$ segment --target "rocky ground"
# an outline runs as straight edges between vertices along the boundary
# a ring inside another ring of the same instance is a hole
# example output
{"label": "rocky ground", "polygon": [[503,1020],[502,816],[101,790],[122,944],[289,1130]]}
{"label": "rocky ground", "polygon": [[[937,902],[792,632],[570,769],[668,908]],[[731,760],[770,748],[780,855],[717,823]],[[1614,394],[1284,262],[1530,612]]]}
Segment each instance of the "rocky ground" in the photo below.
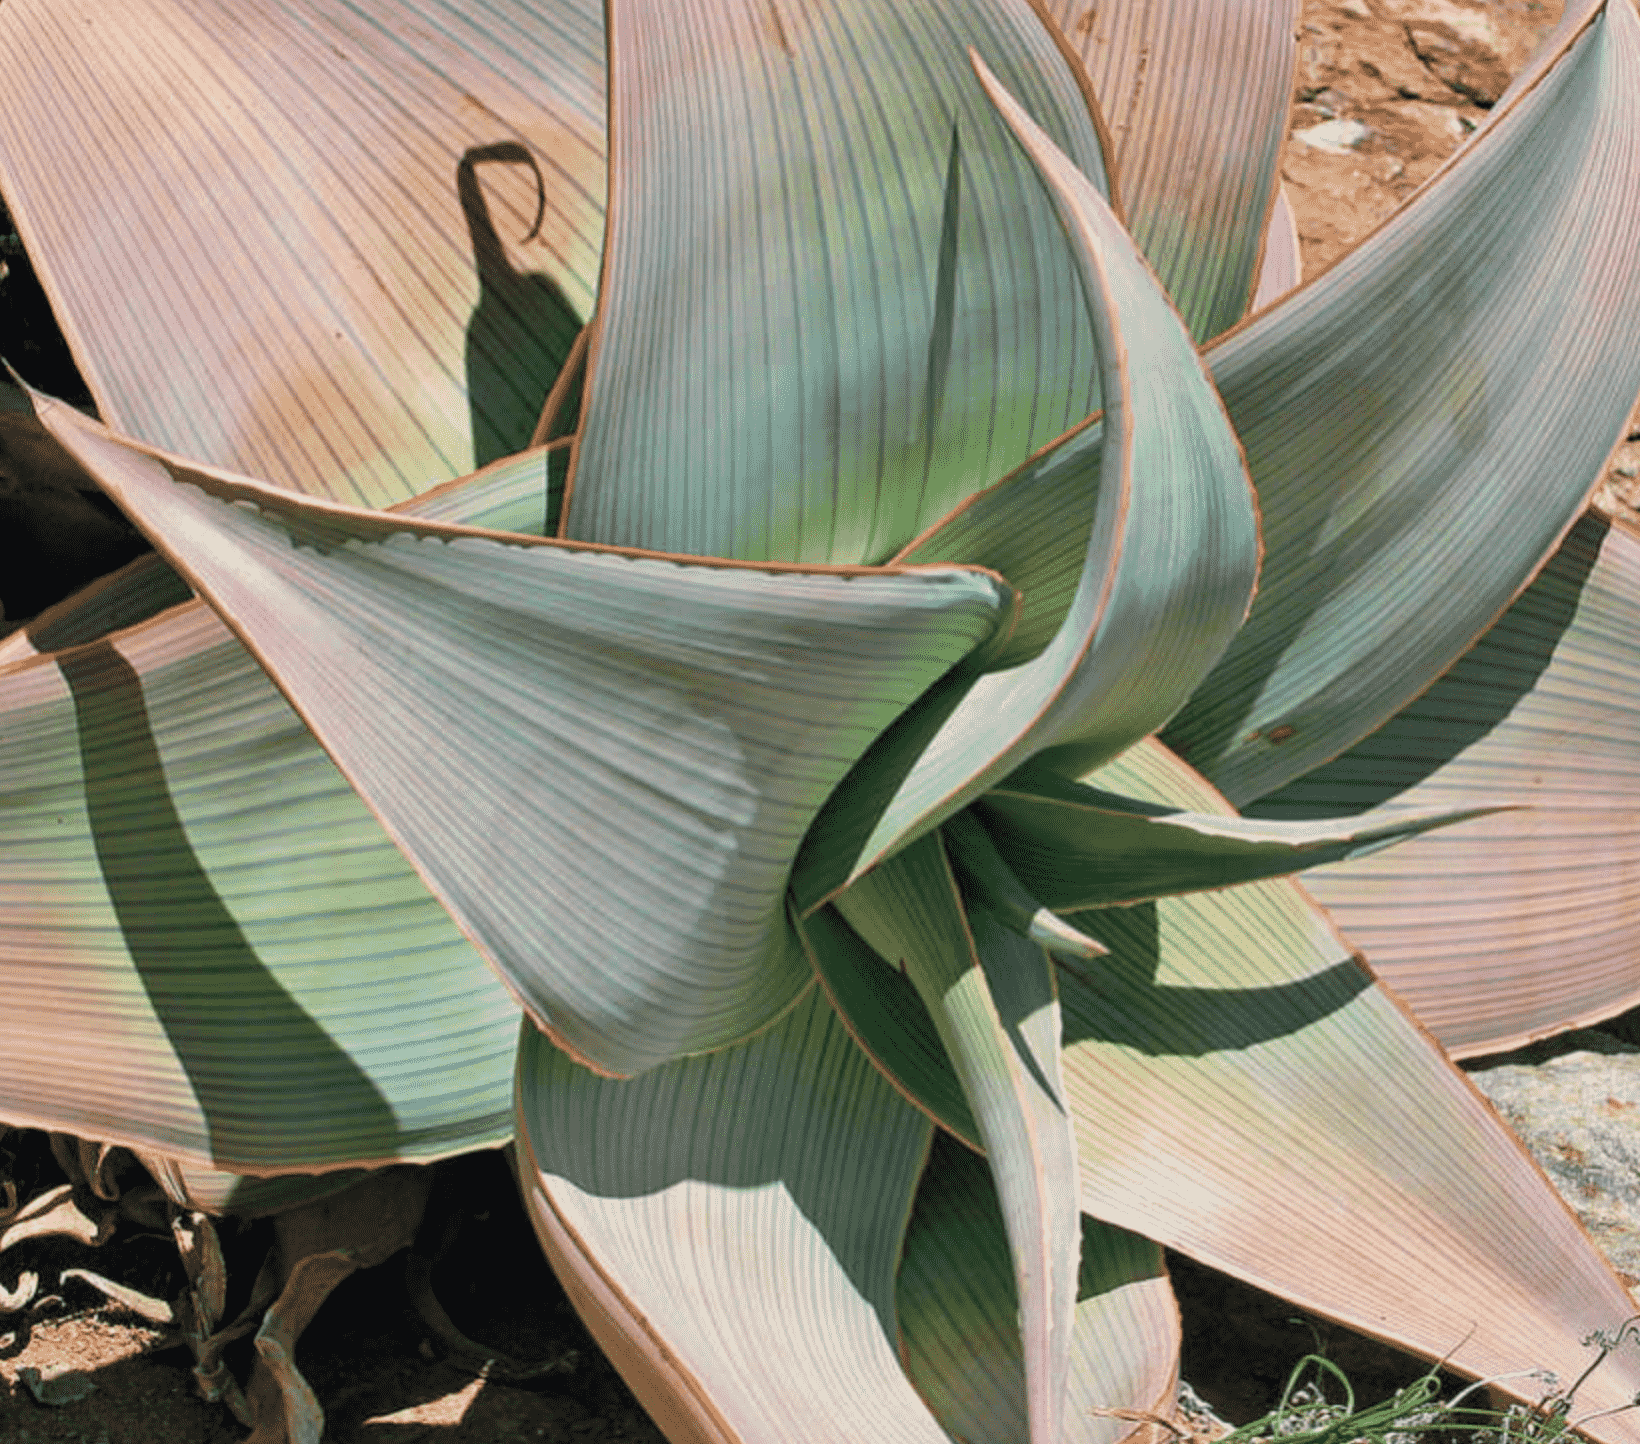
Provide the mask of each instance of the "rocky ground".
{"label": "rocky ground", "polygon": [[[579,1326],[534,1244],[499,1157],[466,1161],[460,1174],[455,1241],[434,1272],[438,1294],[459,1328],[489,1347],[523,1359],[580,1355],[576,1369],[524,1387],[476,1377],[429,1331],[409,1305],[402,1256],[344,1282],[302,1339],[299,1361],[326,1408],[333,1444],[463,1444],[659,1442],[660,1436]],[[1325,267],[1396,209],[1471,133],[1559,12],[1552,0],[1307,0],[1297,93],[1283,176],[1297,220],[1306,275]],[[128,1219],[100,1249],[56,1238],[16,1244],[0,1269],[0,1444],[232,1444],[244,1434],[224,1409],[197,1398],[173,1325],[110,1298],[85,1270],[159,1300],[176,1297],[185,1282],[169,1236]],[[1411,1360],[1321,1323],[1295,1321],[1295,1309],[1183,1260],[1173,1261],[1187,1330],[1183,1373],[1226,1418],[1246,1421],[1270,1406],[1293,1360],[1313,1347],[1313,1328],[1370,1399],[1380,1397],[1422,1371]],[[1632,1175],[1627,1154],[1615,1163],[1563,1118],[1540,1116],[1522,1102],[1516,1060],[1507,1060],[1485,1084],[1544,1154],[1560,1161],[1566,1192],[1588,1194],[1589,1176],[1565,1171],[1572,1153]],[[1640,507],[1640,416],[1638,409],[1596,500],[1612,510]],[[29,1192],[60,1180],[41,1140],[0,1137],[0,1179],[10,1174]],[[7,337],[31,351],[34,379],[59,394],[71,394],[73,383],[48,334]],[[1621,1027],[1572,1044],[1608,1075],[1628,1043]],[[229,1238],[230,1256],[253,1259],[266,1242],[264,1223]],[[1608,1088],[1625,1106],[1640,1107],[1640,1087],[1625,1077]],[[37,1280],[26,1306],[8,1311],[7,1305],[31,1272]],[[1597,1234],[1627,1226],[1590,1213]]]}

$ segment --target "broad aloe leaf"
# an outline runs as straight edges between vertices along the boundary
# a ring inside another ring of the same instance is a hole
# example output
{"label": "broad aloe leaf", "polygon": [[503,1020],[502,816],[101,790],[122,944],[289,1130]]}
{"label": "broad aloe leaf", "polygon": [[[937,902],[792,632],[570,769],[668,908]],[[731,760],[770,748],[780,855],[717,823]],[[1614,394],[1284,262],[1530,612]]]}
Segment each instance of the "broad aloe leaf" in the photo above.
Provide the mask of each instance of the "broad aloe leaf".
{"label": "broad aloe leaf", "polygon": [[1350,256],[1210,349],[1212,371],[1248,456],[1264,517],[1266,557],[1258,596],[1246,626],[1164,737],[1239,805],[1272,791],[1348,748],[1423,691],[1498,617],[1558,543],[1594,484],[1640,387],[1640,272],[1630,263],[1640,224],[1640,19],[1628,3],[1603,6],[1562,50],[1545,57],[1516,97],[1439,177]]}
{"label": "broad aloe leaf", "polygon": [[1198,340],[1204,340],[1240,321],[1254,292],[1261,242],[1278,183],[1297,49],[1299,6],[1291,0],[1050,0],[1047,7],[1085,64],[1112,136],[1115,172],[1128,226]]}
{"label": "broad aloe leaf", "polygon": [[662,8],[622,1],[611,8],[612,193],[609,249],[564,536],[699,555],[847,563],[883,561],[949,509],[1099,406],[1093,337],[1052,207],[968,69],[965,48],[977,45],[1076,163],[1102,184],[1103,164],[1088,101],[1052,35],[1025,0],[865,0],[818,8],[754,0]]}
{"label": "broad aloe leaf", "polygon": [[[1074,913],[1070,920],[1111,948],[1111,956],[1061,972],[1066,1082],[1078,1123],[1084,1209],[1322,1314],[1478,1376],[1542,1366],[1570,1383],[1594,1357],[1579,1339],[1628,1317],[1634,1304],[1521,1146],[1464,1078],[1371,976],[1295,882],[1281,879],[1125,908]],[[1640,1358],[1620,1351],[1583,1384],[1578,1412],[1622,1405],[1640,1388]],[[1640,1439],[1633,1413],[1589,1421],[1588,1434],[1609,1441]],[[1200,808],[1199,784],[1150,800]],[[1137,792],[1141,767],[1127,767],[1120,783]],[[1518,1379],[1500,1388],[1531,1391]]]}
{"label": "broad aloe leaf", "polygon": [[[179,1195],[208,1208],[258,1208],[263,1184],[230,1185],[206,1166],[260,1172],[432,1159],[508,1138],[517,1009],[253,659],[202,602],[177,605],[187,585],[152,555],[57,605],[0,645],[0,946],[10,973],[7,1120],[125,1143],[177,1170]],[[408,510],[490,527],[540,530],[552,483],[551,451],[515,457],[408,503]],[[64,1087],[65,1060],[74,1060],[74,1087]]]}
{"label": "broad aloe leaf", "polygon": [[0,15],[7,106],[0,108],[0,184],[105,421],[148,442],[305,491],[382,507],[526,445],[550,384],[593,306],[603,232],[604,47],[600,4],[499,0],[480,9],[451,0],[324,0],[230,8],[181,0],[99,0],[70,12],[43,0],[7,0]]}
{"label": "broad aloe leaf", "polygon": [[786,880],[797,845],[821,803],[862,752],[920,693],[1010,619],[1012,594],[992,574],[962,568],[794,570],[638,555],[340,507],[139,450],[64,407],[45,404],[43,419],[250,646],[439,899],[533,1013],[564,1044],[609,1072],[635,1072],[679,1054],[723,1045],[770,1021],[809,978],[784,916]]}
{"label": "broad aloe leaf", "polygon": [[145,553],[125,566],[98,579],[51,607],[0,641],[0,666],[85,643],[146,621],[162,612],[193,600],[188,584],[156,553]]}
{"label": "broad aloe leaf", "polygon": [[[1041,754],[1065,772],[1086,771],[1162,725],[1212,665],[1244,618],[1258,566],[1258,523],[1239,447],[1185,328],[1107,203],[975,58],[984,87],[1040,170],[1076,252],[1098,339],[1106,407],[1097,469],[1074,461],[1047,484],[1080,480],[1093,522],[1074,597],[1049,646],[1030,662],[978,678],[930,736],[893,737],[829,809],[806,852],[794,889],[804,910],[955,811],[1021,764]],[[872,821],[876,799],[896,768],[905,775],[885,809]],[[1067,437],[1065,446],[1085,456],[1088,428]],[[986,512],[996,525],[1010,525],[1004,510]]]}
{"label": "broad aloe leaf", "polygon": [[905,547],[893,560],[901,564],[963,561],[988,567],[1009,578],[1022,597],[1021,617],[1004,646],[987,660],[988,669],[1000,671],[1032,661],[1052,643],[1074,604],[1089,557],[1089,540],[1098,512],[1104,434],[1102,413],[1089,418],[994,485],[978,493]]}
{"label": "broad aloe leaf", "polygon": [[257,1177],[194,1166],[168,1156],[144,1151],[139,1154],[141,1163],[169,1199],[185,1208],[217,1215],[232,1214],[245,1219],[265,1216],[317,1201],[350,1188],[368,1176],[363,1170],[345,1169],[316,1174],[288,1174]]}
{"label": "broad aloe leaf", "polygon": [[926,1006],[957,1073],[988,1154],[1013,1262],[1023,1346],[1029,1437],[1033,1444],[1054,1444],[1063,1434],[1076,1302],[1080,1230],[1075,1139],[1060,1076],[1060,1019],[1052,964],[1044,950],[1007,929],[985,908],[965,905],[939,837],[931,834],[863,877],[836,900],[837,911],[880,957],[904,970]]}
{"label": "broad aloe leaf", "polygon": [[854,1047],[817,988],[774,1027],[734,1048],[669,1064],[628,1082],[598,1078],[526,1028],[518,1071],[518,1147],[522,1189],[545,1250],[583,1320],[671,1440],[856,1444],[863,1439],[945,1444],[946,1436],[915,1393],[896,1356],[895,1270],[931,1130]]}
{"label": "broad aloe leaf", "polygon": [[[0,642],[0,665],[95,640],[113,631],[134,625],[193,598],[187,582],[159,555],[151,552],[61,601]],[[555,521],[567,458],[567,441],[510,456],[472,474],[434,488],[393,508],[407,515],[538,536],[547,534]]]}
{"label": "broad aloe leaf", "polygon": [[[937,1133],[909,1225],[896,1295],[905,1367],[913,1382],[953,1438],[1001,1444],[1023,1444],[1028,1438],[1017,1298],[1001,1213],[985,1162]],[[1134,1423],[1111,1414],[1116,1409],[1170,1418],[1176,1396],[1180,1322],[1160,1248],[1145,1238],[1083,1216],[1081,1220],[1081,1259],[1063,1439],[1069,1444],[1112,1444],[1136,1432]]]}
{"label": "broad aloe leaf", "polygon": [[[973,808],[1024,887],[1042,906],[1059,911],[1128,904],[1165,895],[1220,888],[1380,851],[1412,837],[1495,810],[1482,805],[1412,813],[1374,811],[1363,817],[1328,821],[1268,821],[1196,812],[1144,802],[1028,767],[985,795]],[[1188,764],[1170,756],[1172,771],[1189,771]]]}
{"label": "broad aloe leaf", "polygon": [[0,951],[7,961],[5,1120],[129,1145],[201,1165],[264,1173],[438,1157],[506,1140],[517,1009],[257,665],[209,611],[194,603],[117,636],[0,668]]}
{"label": "broad aloe leaf", "polygon": [[1506,1048],[1575,1024],[1592,1022],[1640,1003],[1635,926],[1640,882],[1624,854],[1640,831],[1640,660],[1640,539],[1631,525],[1589,514],[1575,527],[1550,563],[1508,611],[1433,687],[1347,753],[1262,800],[1252,810],[1269,818],[1337,818],[1508,800],[1521,806],[1395,851],[1308,873],[1303,882],[1366,951],[1374,967],[1450,1052],[1461,1056]]}

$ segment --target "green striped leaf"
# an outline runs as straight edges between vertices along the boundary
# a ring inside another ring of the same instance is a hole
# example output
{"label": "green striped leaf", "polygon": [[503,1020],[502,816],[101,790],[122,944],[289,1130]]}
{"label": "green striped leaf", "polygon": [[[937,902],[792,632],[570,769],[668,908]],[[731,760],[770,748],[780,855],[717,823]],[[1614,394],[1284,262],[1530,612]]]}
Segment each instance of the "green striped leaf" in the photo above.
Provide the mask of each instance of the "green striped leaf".
{"label": "green striped leaf", "polygon": [[1008,578],[1022,596],[1021,618],[1006,642],[985,664],[998,672],[1033,661],[1053,642],[1075,602],[1089,557],[1091,533],[1098,511],[1104,441],[1103,414],[1089,419],[994,485],[978,493],[907,546],[893,560],[901,565],[961,561],[985,566]]}
{"label": "green striped leaf", "polygon": [[288,1174],[258,1177],[203,1168],[168,1156],[144,1151],[138,1154],[141,1163],[169,1199],[181,1207],[220,1216],[229,1214],[245,1219],[266,1216],[318,1201],[362,1182],[369,1174],[361,1170],[345,1169],[316,1174]]}
{"label": "green striped leaf", "polygon": [[[539,536],[548,533],[555,522],[567,461],[567,442],[512,455],[468,476],[441,485],[393,508],[411,516]],[[151,552],[56,604],[0,643],[0,665],[80,644],[143,621],[193,598],[187,582],[159,555]]]}
{"label": "green striped leaf", "polygon": [[723,1045],[769,1022],[809,979],[785,918],[784,894],[793,853],[820,804],[861,753],[932,682],[1009,620],[1012,594],[994,576],[971,569],[781,569],[638,555],[340,507],[137,449],[65,407],[45,405],[42,417],[250,646],[443,904],[543,1026],[607,1072],[637,1072],[679,1054]]}
{"label": "green striped leaf", "polygon": [[[216,1211],[255,1209],[267,1191],[261,1182],[236,1185],[206,1166],[260,1172],[430,1159],[504,1141],[511,1134],[510,1090],[518,1011],[254,660],[202,602],[176,603],[189,589],[158,556],[149,556],[50,609],[0,645],[0,941],[13,991],[7,1120],[128,1144],[177,1176],[178,1197]],[[541,515],[550,484],[549,454],[540,451],[496,465],[407,505],[475,526],[522,525]],[[65,1060],[75,1060],[75,1087],[64,1088]]]}
{"label": "green striped leaf", "polygon": [[733,1048],[668,1064],[634,1080],[600,1079],[529,1030],[519,1049],[518,1144],[522,1190],[543,1246],[588,1328],[669,1439],[744,1444],[854,1444],[863,1439],[945,1444],[946,1437],[906,1378],[896,1355],[895,1270],[931,1130],[856,1049],[816,988],[773,1028]]}
{"label": "green striped leaf", "polygon": [[1047,7],[1086,66],[1113,139],[1114,164],[1127,225],[1198,340],[1205,340],[1239,321],[1253,294],[1267,216],[1275,199],[1297,56],[1299,6],[1291,0],[1144,0],[1050,0]]}
{"label": "green striped leaf", "polygon": [[[1042,905],[1056,911],[1122,905],[1165,895],[1220,888],[1374,853],[1421,834],[1497,810],[1486,805],[1408,813],[1375,811],[1343,821],[1271,821],[1194,812],[1145,802],[1061,778],[1044,769],[1026,767],[980,799],[973,808],[1024,888]],[[1190,771],[1182,760],[1170,757],[1172,770]]]}
{"label": "green striped leaf", "polygon": [[978,46],[1079,167],[1104,183],[1099,141],[1085,95],[1050,31],[1024,0],[864,0],[815,9],[779,0],[725,0],[673,8],[616,3],[611,24],[612,221],[565,536],[690,554],[847,563],[883,561],[966,496],[997,478],[1099,406],[1095,354],[1076,275],[1050,204],[968,69],[967,47]]}
{"label": "green striped leaf", "polygon": [[835,908],[877,955],[903,969],[922,999],[961,1083],[990,1162],[1013,1262],[1023,1344],[1025,1391],[1031,1444],[1052,1444],[1064,1433],[1080,1237],[1075,1141],[1060,1078],[1060,1019],[1052,965],[1043,949],[1008,930],[987,910],[970,906],[968,913],[938,836],[924,837],[840,894]]}
{"label": "green striped leaf", "polygon": [[[794,886],[805,911],[1038,755],[1065,772],[1086,771],[1162,725],[1213,664],[1245,616],[1259,561],[1258,522],[1239,447],[1187,332],[1108,204],[975,58],[987,91],[1039,168],[1074,246],[1099,342],[1106,410],[1097,471],[1072,462],[1064,469],[1083,482],[1092,523],[1074,597],[1048,648],[1026,664],[979,677],[958,700],[941,695],[928,733],[904,723],[840,794],[806,846]],[[1086,429],[1064,442],[1079,454],[1088,446]],[[988,514],[997,525],[1008,524],[1001,509]]]}
{"label": "green striped leaf", "polygon": [[[907,1373],[951,1436],[996,1444],[1023,1444],[1029,1437],[1015,1286],[1003,1220],[989,1171],[981,1158],[937,1134],[908,1228],[897,1290],[901,1343]],[[1135,1433],[1134,1421],[1113,1415],[1119,1409],[1170,1418],[1175,1402],[1180,1331],[1178,1312],[1159,1247],[1147,1239],[1082,1216],[1081,1253],[1063,1440],[1068,1444],[1113,1444]]]}
{"label": "green striped leaf", "polygon": [[834,908],[828,906],[805,918],[792,919],[807,955],[832,1006],[856,1043],[906,1099],[929,1115],[930,1119],[977,1152],[984,1152],[980,1128],[932,1016],[909,977],[875,951],[849,927]]}
{"label": "green striped leaf", "polygon": [[167,1154],[195,1165],[264,1173],[432,1158],[504,1141],[510,1131],[510,1080],[517,1009],[259,667],[209,611],[193,603],[108,639],[0,668],[0,953],[6,958],[6,1120]]}
{"label": "green striped leaf", "polygon": [[1640,232],[1640,19],[1629,4],[1603,6],[1535,66],[1513,98],[1421,194],[1341,262],[1210,349],[1212,372],[1247,453],[1262,508],[1266,556],[1258,597],[1245,627],[1163,737],[1239,805],[1273,791],[1351,746],[1426,689],[1500,615],[1557,545],[1597,480],[1640,386],[1640,273],[1633,265],[1633,237]]}
{"label": "green striped leaf", "polygon": [[168,0],[98,1],[70,12],[42,0],[7,0],[0,17],[7,86],[0,98],[0,186],[104,420],[142,440],[308,492],[382,507],[526,446],[550,384],[593,306],[602,242],[604,195],[604,39],[600,4],[499,0],[479,8],[449,0],[329,0],[224,8]]}
{"label": "green striped leaf", "polygon": [[1376,970],[1451,1053],[1461,1056],[1496,1051],[1628,1009],[1640,1001],[1635,925],[1640,885],[1628,857],[1640,828],[1640,556],[1640,537],[1631,525],[1588,514],[1515,604],[1434,686],[1347,753],[1253,805],[1254,814],[1275,819],[1334,819],[1505,801],[1521,805],[1449,833],[1432,835],[1393,853],[1318,869],[1303,882],[1363,947]]}
{"label": "green striped leaf", "polygon": [[[1513,1135],[1431,1040],[1373,979],[1294,881],[1275,880],[1070,917],[1112,950],[1095,965],[1060,965],[1067,1088],[1077,1120],[1084,1209],[1323,1315],[1478,1377],[1546,1367],[1570,1382],[1593,1360],[1580,1340],[1627,1317],[1634,1307],[1624,1289]],[[1640,1358],[1619,1352],[1586,1381],[1578,1396],[1579,1413],[1624,1405],[1640,1387]],[[1590,1435],[1607,1442],[1640,1438],[1632,1413],[1588,1420]],[[1149,799],[1199,807],[1191,788]],[[1509,1393],[1531,1388],[1519,1379],[1497,1385]],[[1138,792],[1135,766],[1124,790]]]}

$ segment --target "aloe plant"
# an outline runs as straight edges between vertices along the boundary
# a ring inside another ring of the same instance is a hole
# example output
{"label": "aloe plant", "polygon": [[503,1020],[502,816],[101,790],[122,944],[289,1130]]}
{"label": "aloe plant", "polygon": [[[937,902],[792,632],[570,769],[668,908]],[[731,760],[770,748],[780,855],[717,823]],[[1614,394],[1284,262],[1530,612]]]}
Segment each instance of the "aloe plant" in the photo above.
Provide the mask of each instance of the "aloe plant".
{"label": "aloe plant", "polygon": [[[1578,1],[1484,126],[1425,188],[1339,265],[1300,287],[1276,194],[1296,26],[1290,7],[1222,0],[1039,9],[1018,0],[629,4],[323,0],[246,12],[161,0],[79,9],[12,0],[0,7],[0,184],[97,403],[100,421],[36,394],[37,415],[159,549],[0,643],[0,954],[9,1005],[4,1120],[133,1149],[187,1219],[282,1206],[364,1170],[516,1142],[519,1182],[543,1246],[584,1319],[671,1439],[1119,1439],[1172,1406],[1179,1338],[1162,1245],[1477,1376],[1582,1368],[1581,1339],[1626,1317],[1629,1298],[1524,1152],[1449,1060],[1625,1007],[1635,994],[1623,875],[1562,875],[1558,848],[1627,819],[1640,537],[1582,512],[1639,387],[1640,24],[1630,0]],[[263,1355],[285,1396],[251,1390],[262,1436],[317,1437],[287,1352],[292,1332],[356,1253],[292,1261]],[[1630,1439],[1640,1363],[1615,1357],[1582,1393],[1592,1437]],[[1366,961],[1291,873],[1317,867],[1315,889],[1372,943]]]}

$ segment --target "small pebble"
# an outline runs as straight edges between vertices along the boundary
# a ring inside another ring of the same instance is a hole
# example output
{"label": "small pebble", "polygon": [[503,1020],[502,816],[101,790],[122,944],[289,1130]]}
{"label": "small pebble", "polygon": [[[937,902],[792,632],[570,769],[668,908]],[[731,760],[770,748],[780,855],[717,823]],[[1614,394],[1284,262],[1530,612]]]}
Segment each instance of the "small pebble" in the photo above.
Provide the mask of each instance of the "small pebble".
{"label": "small pebble", "polygon": [[1346,155],[1368,137],[1369,129],[1362,121],[1350,119],[1333,119],[1293,132],[1291,137],[1305,146],[1332,154]]}

